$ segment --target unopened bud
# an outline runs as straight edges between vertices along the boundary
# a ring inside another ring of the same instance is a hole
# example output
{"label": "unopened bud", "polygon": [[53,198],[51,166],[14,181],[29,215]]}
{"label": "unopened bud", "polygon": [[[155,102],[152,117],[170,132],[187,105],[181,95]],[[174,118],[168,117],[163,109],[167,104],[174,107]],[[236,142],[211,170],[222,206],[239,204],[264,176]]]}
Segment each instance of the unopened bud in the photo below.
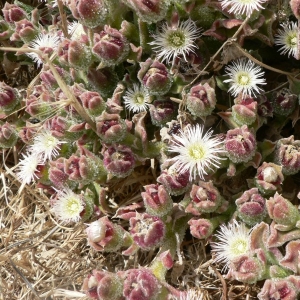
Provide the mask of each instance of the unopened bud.
{"label": "unopened bud", "polygon": [[232,162],[235,163],[247,162],[254,156],[256,149],[256,139],[253,133],[248,129],[247,125],[243,125],[241,128],[237,128],[229,130],[226,135],[224,142],[225,150],[227,151],[227,155]]}
{"label": "unopened bud", "polygon": [[151,95],[163,95],[167,93],[171,87],[172,83],[172,78],[165,65],[157,61],[153,61],[150,57],[144,62],[140,63],[141,68],[137,76],[140,81],[148,90]]}
{"label": "unopened bud", "polygon": [[187,102],[186,102],[188,110],[190,111],[192,115],[199,117],[204,117],[210,115],[213,110],[214,110],[216,103],[216,98],[214,88],[210,87],[208,83],[203,84],[205,85],[200,84],[193,86],[190,91],[187,95]]}

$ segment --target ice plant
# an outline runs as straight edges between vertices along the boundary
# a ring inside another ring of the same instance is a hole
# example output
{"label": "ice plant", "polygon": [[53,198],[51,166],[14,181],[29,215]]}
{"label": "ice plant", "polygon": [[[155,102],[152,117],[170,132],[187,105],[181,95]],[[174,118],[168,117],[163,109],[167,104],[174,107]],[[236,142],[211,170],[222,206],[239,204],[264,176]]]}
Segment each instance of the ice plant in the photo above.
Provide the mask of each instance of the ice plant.
{"label": "ice plant", "polygon": [[262,197],[259,193],[257,188],[252,188],[252,189],[245,191],[236,201],[237,209],[237,213],[240,219],[245,223],[249,225],[254,225],[262,221],[266,215],[266,199]]}
{"label": "ice plant", "polygon": [[282,54],[288,54],[288,58],[290,55],[295,56],[297,51],[298,37],[298,26],[297,22],[288,22],[286,23],[281,24],[282,29],[279,29],[277,34],[275,36],[275,40],[274,38],[275,45],[280,46],[282,47],[279,50],[281,55]]}
{"label": "ice plant", "polygon": [[[45,33],[40,33],[36,38],[29,43],[29,47],[35,49],[35,50],[39,50],[46,54],[52,54],[56,49],[60,40],[59,37],[49,33],[43,34]],[[34,62],[36,62],[38,67],[39,67],[43,64],[43,60],[41,58],[37,53],[33,52],[26,53],[26,55],[30,57]]]}
{"label": "ice plant", "polygon": [[186,55],[191,52],[195,52],[194,48],[197,48],[195,41],[200,35],[200,31],[197,27],[195,22],[189,19],[180,23],[176,26],[169,26],[168,24],[164,24],[161,29],[161,32],[153,36],[154,40],[149,43],[157,54],[157,59],[161,59],[162,62],[167,61],[168,63],[178,56],[182,55],[185,61],[187,61]]}
{"label": "ice plant", "polygon": [[225,153],[233,163],[249,162],[255,154],[257,144],[255,136],[252,132],[252,130],[248,129],[247,125],[243,125],[242,127],[233,129],[227,131],[226,136],[224,142],[224,147],[227,152]]}
{"label": "ice plant", "polygon": [[257,84],[266,84],[265,79],[260,77],[264,77],[264,73],[260,67],[255,65],[252,61],[242,58],[235,61],[229,66],[225,68],[226,73],[230,78],[223,81],[226,83],[230,83],[230,87],[228,91],[235,97],[242,93],[242,97],[249,96],[254,96],[259,93],[263,91]]}
{"label": "ice plant", "polygon": [[123,97],[125,106],[126,108],[134,113],[138,113],[147,110],[151,99],[149,94],[147,90],[146,90],[144,86],[140,86],[137,84],[133,84],[133,88],[128,88]]}
{"label": "ice plant", "polygon": [[84,204],[83,200],[80,195],[76,194],[71,190],[68,188],[66,188],[58,192],[57,197],[52,208],[53,213],[57,216],[56,217],[65,223],[74,222],[78,222],[81,218],[81,213],[83,212],[84,208]]}
{"label": "ice plant", "polygon": [[51,131],[47,129],[44,129],[37,133],[33,140],[33,143],[29,148],[32,153],[37,155],[41,155],[41,157],[45,162],[47,159],[51,160],[55,157],[59,155],[60,145],[67,142],[59,140],[51,134]]}
{"label": "ice plant", "polygon": [[93,299],[100,299],[104,300],[121,299],[122,295],[123,287],[123,282],[118,275],[110,272],[104,271],[93,270],[92,273],[87,276],[84,280],[83,284],[82,289],[86,294],[88,296]]}
{"label": "ice plant", "polygon": [[221,3],[223,11],[224,10],[229,11],[227,12],[241,15],[239,14],[244,14],[248,16],[252,14],[254,10],[259,11],[260,9],[264,9],[265,8],[261,5],[268,1],[266,0],[219,0]]}
{"label": "ice plant", "polygon": [[157,279],[149,269],[143,268],[137,269],[130,269],[125,272],[122,277],[124,278],[124,282],[123,295],[125,299],[132,300],[138,299],[141,300],[148,300],[163,299],[163,297],[159,295],[162,289],[162,287]]}
{"label": "ice plant", "polygon": [[212,252],[214,253],[214,262],[219,263],[225,263],[225,268],[229,268],[231,262],[238,257],[245,254],[248,254],[250,250],[250,230],[242,223],[238,223],[235,219],[232,223],[227,225],[223,224],[220,226],[220,230],[213,236],[217,237],[218,241],[210,243],[212,248]]}
{"label": "ice plant", "polygon": [[24,154],[22,154],[23,158],[19,163],[17,168],[17,172],[16,175],[19,180],[22,184],[20,190],[27,184],[31,183],[35,178],[39,178],[38,177],[36,173],[39,171],[37,169],[39,165],[42,165],[42,160],[40,156],[29,152],[30,153]]}
{"label": "ice plant", "polygon": [[184,129],[186,130],[179,130],[179,135],[173,135],[173,142],[168,151],[179,154],[169,160],[175,163],[173,167],[179,171],[179,173],[184,173],[189,170],[190,176],[190,180],[194,180],[198,176],[202,179],[204,179],[204,175],[207,175],[207,170],[213,170],[213,167],[219,168],[222,158],[218,155],[225,152],[221,149],[222,140],[218,137],[212,137],[212,130],[208,130],[204,135],[204,126],[198,124],[195,126],[189,126]]}
{"label": "ice plant", "polygon": [[125,230],[119,225],[113,223],[109,220],[107,216],[105,216],[89,224],[89,227],[86,229],[88,241],[88,244],[92,247],[97,251],[104,251],[108,252],[115,251],[119,250],[122,246],[127,244],[130,240],[126,234]]}

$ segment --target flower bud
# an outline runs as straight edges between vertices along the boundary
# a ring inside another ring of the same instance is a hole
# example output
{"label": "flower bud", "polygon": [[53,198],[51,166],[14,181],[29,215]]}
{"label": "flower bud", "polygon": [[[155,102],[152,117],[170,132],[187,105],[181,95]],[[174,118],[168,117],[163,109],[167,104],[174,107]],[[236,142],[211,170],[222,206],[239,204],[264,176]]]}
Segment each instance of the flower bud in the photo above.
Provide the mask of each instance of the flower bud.
{"label": "flower bud", "polygon": [[177,108],[174,102],[167,100],[155,100],[152,104],[148,105],[150,106],[150,110],[149,110],[151,118],[152,124],[158,126],[162,126],[169,122],[175,118],[176,118],[177,112]]}
{"label": "flower bud", "polygon": [[214,109],[216,105],[216,97],[214,89],[207,83],[203,84],[205,85],[199,84],[198,84],[192,87],[190,91],[187,95],[186,104],[188,109],[191,113],[193,115],[199,117],[204,117],[210,115],[211,113]]}
{"label": "flower bud", "polygon": [[255,183],[261,193],[265,195],[271,195],[275,193],[276,191],[279,192],[281,188],[281,185],[284,179],[284,177],[282,173],[282,167],[278,165],[271,163],[263,162],[263,163],[257,170],[257,174],[255,177]]}
{"label": "flower bud", "polygon": [[61,140],[63,140],[73,142],[79,139],[79,138],[82,134],[81,130],[77,131],[70,131],[73,126],[78,124],[76,124],[73,120],[60,116],[55,116],[47,121],[45,125],[51,132],[53,136]]}
{"label": "flower bud", "polygon": [[80,40],[71,40],[65,39],[58,45],[58,49],[57,51],[59,59],[59,61],[63,64],[65,64],[75,68],[76,69],[86,69],[90,66],[92,59],[92,57],[91,52],[89,48],[86,44],[87,43],[86,36],[82,36]]}
{"label": "flower bud", "polygon": [[128,147],[123,145],[115,145],[108,147],[103,153],[103,162],[104,166],[108,172],[117,177],[122,178],[123,178],[129,175],[133,170],[135,166],[135,158],[131,148]]}
{"label": "flower bud", "polygon": [[258,106],[257,111],[258,115],[262,117],[273,117],[273,110],[272,106],[270,102],[266,97],[267,96],[262,95],[258,95],[256,98],[257,102],[258,102]]}
{"label": "flower bud", "polygon": [[90,116],[95,118],[96,117],[101,115],[104,110],[105,110],[106,106],[105,102],[99,93],[90,91],[87,91],[79,95],[79,99],[81,100],[83,108],[85,109]]}
{"label": "flower bud", "polygon": [[89,68],[87,75],[88,80],[91,87],[100,93],[102,97],[110,97],[114,91],[119,81],[117,74],[112,70],[108,68],[105,68],[97,70],[92,68]]}
{"label": "flower bud", "polygon": [[95,55],[100,58],[103,63],[108,66],[112,65],[116,65],[125,60],[129,52],[129,44],[127,40],[123,34],[117,30],[105,24],[104,30],[99,33],[94,34],[94,45],[92,50]]}
{"label": "flower bud", "polygon": [[206,239],[210,236],[211,236],[218,224],[213,224],[215,223],[208,219],[200,219],[192,218],[188,223],[190,226],[190,231],[193,237],[200,239]]}
{"label": "flower bud", "polygon": [[25,144],[29,144],[31,143],[34,136],[35,136],[39,129],[38,127],[34,126],[28,122],[26,122],[26,126],[23,126],[20,130],[18,134],[21,139]]}
{"label": "flower bud", "polygon": [[188,171],[179,173],[175,168],[169,167],[169,168],[162,171],[160,176],[157,178],[157,182],[163,185],[168,193],[175,196],[180,195],[186,192],[190,186],[189,176],[189,172]]}
{"label": "flower bud", "polygon": [[89,227],[86,229],[88,241],[88,244],[96,250],[99,251],[112,252],[117,251],[124,245],[126,232],[121,226],[113,223],[109,220],[107,216],[105,216],[89,224]]}
{"label": "flower bud", "polygon": [[198,185],[193,184],[190,194],[191,201],[189,205],[187,206],[186,211],[187,212],[192,213],[198,215],[201,213],[208,213],[213,212],[221,205],[222,199],[222,198],[219,192],[215,186],[213,185],[212,181],[207,182],[201,181],[199,181]]}
{"label": "flower bud", "polygon": [[170,2],[169,0],[137,0],[126,0],[125,3],[129,5],[136,13],[142,21],[149,23],[155,23],[163,19],[166,15]]}
{"label": "flower bud", "polygon": [[126,300],[137,300],[135,299],[144,300],[152,300],[161,299],[159,295],[161,290],[161,286],[156,278],[151,271],[145,268],[140,268],[138,269],[131,269],[126,271],[123,276],[124,280],[123,296],[126,297]]}
{"label": "flower bud", "polygon": [[245,191],[235,202],[237,206],[237,210],[239,218],[245,222],[246,224],[251,226],[261,222],[265,217],[267,213],[266,206],[266,200],[258,193],[258,189],[256,188],[252,188],[252,189]]}
{"label": "flower bud", "polygon": [[247,162],[254,156],[256,148],[256,139],[253,133],[248,129],[247,125],[243,125],[241,128],[237,128],[228,130],[224,141],[225,150],[228,152],[226,154],[233,163]]}
{"label": "flower bud", "polygon": [[92,270],[92,274],[88,275],[88,277],[84,279],[82,289],[88,297],[99,300],[121,300],[122,298],[123,285],[123,281],[118,275],[108,272],[104,271]]}
{"label": "flower bud", "polygon": [[78,183],[87,184],[91,182],[97,178],[99,174],[99,169],[102,168],[102,164],[100,158],[91,159],[83,155],[79,157],[75,155],[71,155],[69,158],[64,160],[64,172],[68,175],[68,179],[74,181]]}
{"label": "flower bud", "polygon": [[287,116],[291,114],[295,109],[298,99],[297,95],[293,94],[292,94],[290,90],[286,88],[284,88],[272,94],[272,104],[274,112],[279,115],[283,116]]}
{"label": "flower bud", "polygon": [[239,126],[246,125],[250,125],[254,123],[256,119],[257,115],[257,103],[254,99],[250,97],[246,97],[246,98],[242,99],[244,98],[239,99],[239,98],[235,99],[235,105],[232,106],[232,115],[233,119]]}
{"label": "flower bud", "polygon": [[274,163],[282,166],[282,173],[285,175],[292,175],[297,173],[300,169],[300,140],[294,140],[294,136],[292,134],[292,136],[278,140],[276,146],[274,154]]}
{"label": "flower bud", "polygon": [[249,284],[255,284],[259,279],[260,281],[265,271],[265,267],[257,258],[249,256],[250,255],[243,255],[233,259],[230,264],[230,270],[228,276],[232,277],[232,278],[241,282]]}
{"label": "flower bud", "polygon": [[127,131],[127,127],[125,121],[117,114],[109,114],[104,111],[101,116],[100,116],[95,119],[96,123],[97,133],[100,138],[106,143],[113,143],[121,141],[125,136]]}
{"label": "flower bud", "polygon": [[12,113],[19,103],[20,102],[20,98],[18,95],[17,90],[16,90],[3,82],[0,82],[0,111],[1,109],[4,113],[8,114]]}
{"label": "flower bud", "polygon": [[140,81],[148,90],[151,95],[163,95],[167,93],[171,87],[172,83],[172,78],[165,65],[157,61],[153,61],[150,57],[144,62],[140,63],[141,68],[137,76]]}
{"label": "flower bud", "polygon": [[[42,82],[46,87],[52,89],[50,90],[54,90],[58,88],[59,86],[51,70],[42,70],[40,74],[40,78]],[[55,68],[58,73],[68,85],[69,84],[71,83],[71,77],[69,73],[68,73],[62,68],[56,66]]]}
{"label": "flower bud", "polygon": [[267,202],[267,207],[268,213],[271,219],[273,219],[276,223],[275,228],[281,231],[288,231],[292,229],[296,226],[296,224],[300,217],[298,210],[291,202],[284,198],[276,192],[274,196],[270,198]]}
{"label": "flower bud", "polygon": [[80,23],[88,27],[93,28],[105,23],[107,15],[108,15],[108,10],[105,1],[101,0],[70,0],[69,5],[69,7],[74,17],[75,18],[80,21]]}
{"label": "flower bud", "polygon": [[50,90],[43,88],[43,90],[41,90],[36,93],[35,92],[36,90],[34,89],[34,93],[30,95],[26,98],[26,107],[25,111],[29,114],[34,117],[41,117],[45,118],[49,117],[53,115],[54,105],[54,100],[55,102],[53,95]]}
{"label": "flower bud", "polygon": [[32,22],[29,21],[25,19],[15,22],[15,31],[13,35],[11,37],[11,41],[21,41],[21,39],[24,43],[28,43],[34,39],[38,32],[32,23]]}
{"label": "flower bud", "polygon": [[66,174],[64,170],[64,166],[65,158],[61,157],[54,161],[50,161],[49,176],[50,181],[54,184],[53,185],[59,189],[61,189],[65,186],[69,186],[71,188],[73,185],[74,187],[74,182],[70,181],[69,178],[68,174]]}
{"label": "flower bud", "polygon": [[0,123],[0,148],[11,148],[16,144],[18,137],[17,131],[16,131],[14,127],[7,122],[3,123],[5,124]]}
{"label": "flower bud", "polygon": [[7,2],[5,2],[5,4],[2,10],[3,14],[4,20],[9,23],[13,23],[21,20],[25,18],[26,18],[26,12],[18,6],[14,4],[10,4]]}
{"label": "flower bud", "polygon": [[161,245],[165,236],[165,232],[166,230],[165,225],[162,220],[158,217],[149,215],[145,213],[142,214],[138,214],[137,213],[135,217],[131,217],[129,221],[130,225],[130,233],[135,243],[141,248],[145,250],[150,250],[155,248]]}
{"label": "flower bud", "polygon": [[147,212],[152,215],[161,217],[166,215],[172,210],[173,204],[171,197],[169,195],[163,185],[154,184],[150,184],[145,186],[144,187],[146,191],[141,193],[146,209]]}
{"label": "flower bud", "polygon": [[296,280],[296,276],[291,275],[283,279],[275,278],[271,279],[267,279],[264,283],[264,285],[259,294],[257,295],[259,300],[268,300],[272,299],[279,300],[296,300],[299,293],[299,287],[295,286],[295,282],[294,277]]}

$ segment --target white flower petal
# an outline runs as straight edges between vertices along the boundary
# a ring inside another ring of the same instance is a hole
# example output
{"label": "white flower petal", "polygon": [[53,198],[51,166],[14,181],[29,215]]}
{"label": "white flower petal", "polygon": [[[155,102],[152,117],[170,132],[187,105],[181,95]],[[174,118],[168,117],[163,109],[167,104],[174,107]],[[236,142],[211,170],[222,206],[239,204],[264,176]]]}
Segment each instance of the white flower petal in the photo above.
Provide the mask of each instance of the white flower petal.
{"label": "white flower petal", "polygon": [[295,56],[297,51],[298,37],[298,26],[297,22],[288,22],[280,25],[283,28],[278,30],[278,34],[275,35],[275,40],[274,38],[275,45],[280,46],[281,46],[280,50],[279,48],[280,54],[285,54],[287,53],[289,58],[290,55]]}
{"label": "white flower petal", "polygon": [[50,130],[44,129],[36,135],[33,140],[33,144],[29,147],[30,151],[31,152],[37,155],[40,155],[45,162],[47,159],[51,160],[55,157],[59,155],[60,145],[67,142],[61,141],[52,135]]}
{"label": "white flower petal", "polygon": [[229,79],[223,81],[226,83],[229,82],[231,85],[229,91],[233,96],[237,97],[241,92],[243,97],[248,96],[255,96],[255,92],[258,94],[263,91],[260,87],[256,86],[259,84],[263,85],[266,84],[265,78],[260,78],[264,76],[264,73],[260,67],[256,65],[250,60],[248,60],[243,58],[233,62],[231,66],[227,66],[225,69],[226,73],[229,77]]}
{"label": "white flower petal", "polygon": [[220,226],[220,230],[214,236],[218,238],[219,241],[210,243],[211,247],[212,247],[212,251],[215,255],[214,262],[219,263],[223,263],[225,264],[224,268],[228,268],[232,260],[237,257],[244,254],[248,254],[250,250],[250,230],[242,223],[238,223],[235,219],[232,223],[227,225],[223,224]]}
{"label": "white flower petal", "polygon": [[162,59],[161,62],[165,61],[169,62],[179,55],[183,56],[186,62],[186,56],[189,52],[193,52],[197,46],[194,42],[196,39],[200,37],[200,29],[198,29],[194,21],[189,19],[180,23],[176,28],[168,26],[167,24],[164,24],[160,33],[154,36],[154,41],[149,43],[153,48],[154,51],[157,52],[157,58]]}
{"label": "white flower petal", "polygon": [[149,105],[150,100],[150,96],[148,92],[144,87],[144,86],[139,87],[141,86],[134,84],[132,89],[129,88],[128,91],[126,91],[124,96],[123,96],[125,107],[134,113],[143,112],[141,111],[146,111]]}
{"label": "white flower petal", "polygon": [[198,124],[195,126],[189,126],[183,131],[179,130],[179,135],[173,135],[173,143],[168,150],[171,152],[180,153],[169,161],[174,162],[173,168],[177,169],[181,174],[189,170],[190,176],[190,180],[194,180],[198,176],[202,179],[204,179],[204,175],[206,175],[208,170],[212,170],[215,167],[219,167],[221,158],[218,154],[226,152],[221,148],[222,141],[217,137],[211,137],[213,131],[209,130],[204,134],[204,127]]}
{"label": "white flower petal", "polygon": [[240,15],[246,14],[244,15],[250,16],[253,12],[254,10],[258,11],[265,8],[261,5],[267,2],[267,0],[219,0],[221,3],[222,9],[228,11],[228,13],[232,13]]}
{"label": "white flower petal", "polygon": [[[46,34],[40,33],[36,38],[29,43],[29,47],[34,49],[43,51],[46,49],[51,49],[54,51],[57,47],[60,40],[60,38],[59,37],[49,33]],[[37,63],[38,67],[43,64],[43,62],[39,55],[33,52],[30,52],[25,54],[31,58],[31,59]]]}
{"label": "white flower petal", "polygon": [[84,204],[82,199],[81,199],[80,195],[75,194],[73,191],[68,188],[58,192],[58,196],[52,208],[53,213],[62,221],[65,223],[74,222],[78,222],[81,218],[80,213],[82,212],[84,208]]}
{"label": "white flower petal", "polygon": [[38,155],[29,152],[28,154],[22,154],[23,158],[18,164],[16,175],[18,179],[22,184],[22,188],[25,184],[28,184],[35,180],[36,177],[37,179],[36,171],[37,173],[37,168],[39,165],[43,165],[43,163],[40,155]]}

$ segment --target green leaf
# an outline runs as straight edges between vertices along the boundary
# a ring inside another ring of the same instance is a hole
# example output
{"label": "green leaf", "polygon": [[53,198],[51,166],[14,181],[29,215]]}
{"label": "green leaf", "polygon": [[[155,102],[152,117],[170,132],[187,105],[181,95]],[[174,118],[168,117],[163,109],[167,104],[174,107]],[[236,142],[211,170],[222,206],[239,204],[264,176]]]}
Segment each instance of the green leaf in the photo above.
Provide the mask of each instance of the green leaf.
{"label": "green leaf", "polygon": [[289,86],[289,90],[294,94],[298,95],[299,98],[300,90],[300,79],[294,78],[296,77],[287,76],[288,78]]}
{"label": "green leaf", "polygon": [[228,75],[220,75],[222,76],[217,76],[215,77],[217,85],[221,90],[228,92],[229,88],[229,83],[224,83],[224,80],[229,79]]}

